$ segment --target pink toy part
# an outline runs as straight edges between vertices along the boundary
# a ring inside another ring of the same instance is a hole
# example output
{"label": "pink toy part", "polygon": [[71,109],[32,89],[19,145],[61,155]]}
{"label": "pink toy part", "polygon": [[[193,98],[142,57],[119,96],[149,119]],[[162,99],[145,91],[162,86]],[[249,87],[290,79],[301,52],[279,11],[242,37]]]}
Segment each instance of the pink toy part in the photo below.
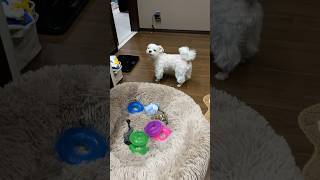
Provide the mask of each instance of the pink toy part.
{"label": "pink toy part", "polygon": [[170,136],[171,132],[171,130],[165,126],[163,124],[163,127],[161,132],[158,136],[151,138],[157,141],[163,142],[164,141]]}

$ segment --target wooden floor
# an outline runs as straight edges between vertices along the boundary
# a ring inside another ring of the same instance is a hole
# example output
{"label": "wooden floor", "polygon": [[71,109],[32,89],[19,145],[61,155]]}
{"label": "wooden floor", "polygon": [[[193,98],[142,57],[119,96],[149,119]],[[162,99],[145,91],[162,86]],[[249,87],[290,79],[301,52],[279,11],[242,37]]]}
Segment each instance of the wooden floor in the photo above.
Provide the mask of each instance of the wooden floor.
{"label": "wooden floor", "polygon": [[[200,105],[203,112],[206,112],[206,107],[202,100],[204,96],[210,93],[210,44],[209,35],[199,34],[170,33],[151,32],[140,32],[132,38],[120,50],[118,54],[136,55],[140,57],[140,61],[133,70],[133,71],[125,75],[124,81],[129,82],[154,82],[154,71],[152,61],[148,57],[145,52],[146,48],[149,43],[154,43],[161,44],[164,48],[167,53],[178,53],[178,48],[182,46],[188,46],[197,50],[197,57],[195,61],[193,61],[193,69],[192,76],[191,80],[187,81],[183,86],[177,89],[184,91],[185,93],[189,95]],[[176,87],[176,82],[175,77],[165,76],[161,83],[169,86]]]}
{"label": "wooden floor", "polygon": [[[319,12],[320,2],[316,0],[310,0],[306,2],[295,0],[285,0],[281,1],[273,0],[264,1],[265,15],[263,32],[261,46],[261,51],[253,61],[239,67],[232,74],[230,79],[224,82],[218,81],[214,81],[214,85],[219,89],[225,90],[234,96],[236,96],[263,115],[270,123],[277,133],[285,138],[291,147],[294,156],[299,167],[302,168],[308,160],[313,152],[313,148],[299,127],[297,121],[297,117],[300,111],[307,107],[320,102],[320,14]],[[212,71],[216,71],[215,67]]]}
{"label": "wooden floor", "polygon": [[59,35],[38,35],[42,46],[42,50],[40,53],[23,71],[34,70],[47,65],[72,64],[81,64],[102,65],[106,64],[110,49],[113,50],[114,46],[110,22],[111,10],[108,9],[108,2],[101,0],[91,0],[86,6],[65,34]]}

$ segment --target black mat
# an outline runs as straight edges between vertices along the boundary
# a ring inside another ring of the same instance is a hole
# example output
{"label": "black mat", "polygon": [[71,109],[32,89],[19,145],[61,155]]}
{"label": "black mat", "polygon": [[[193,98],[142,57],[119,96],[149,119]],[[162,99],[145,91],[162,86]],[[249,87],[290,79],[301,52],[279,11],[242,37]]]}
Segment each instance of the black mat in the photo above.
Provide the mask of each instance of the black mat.
{"label": "black mat", "polygon": [[121,62],[122,68],[122,72],[126,72],[127,73],[132,71],[132,70],[138,62],[139,60],[139,56],[125,55],[120,55],[117,57],[120,62]]}

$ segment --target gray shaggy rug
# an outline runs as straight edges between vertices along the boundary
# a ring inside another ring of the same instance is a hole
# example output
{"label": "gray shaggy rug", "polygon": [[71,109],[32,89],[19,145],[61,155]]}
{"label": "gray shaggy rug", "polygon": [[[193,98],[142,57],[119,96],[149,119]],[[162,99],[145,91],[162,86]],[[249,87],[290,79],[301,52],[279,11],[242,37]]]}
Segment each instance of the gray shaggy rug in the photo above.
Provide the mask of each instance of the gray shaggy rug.
{"label": "gray shaggy rug", "polygon": [[269,126],[267,121],[258,113],[236,98],[225,93],[214,89],[212,92],[211,114],[213,119],[213,150],[212,167],[210,173],[213,179],[222,180],[302,180],[303,178],[300,171],[296,165],[290,149],[284,138],[276,134],[273,129]]}
{"label": "gray shaggy rug", "polygon": [[[110,144],[111,148],[110,157],[111,177],[115,180],[178,180],[182,179],[187,180],[204,179],[207,169],[210,157],[210,130],[209,123],[202,113],[200,108],[191,97],[174,88],[158,84],[144,83],[123,83],[112,89],[110,93],[110,134],[113,134],[110,138]],[[127,114],[127,104],[136,97],[140,97],[143,104],[156,103],[160,104],[160,109],[167,114],[169,123],[168,127],[172,130],[172,134],[166,142],[161,142],[149,141],[149,151],[144,155],[138,155],[131,153],[128,147],[123,141],[123,135],[128,130],[126,122],[127,117],[131,120],[132,127],[136,130],[142,130],[149,119],[144,113],[131,115]]]}
{"label": "gray shaggy rug", "polygon": [[107,110],[109,106],[108,100],[109,78],[107,78],[108,68],[103,66],[97,67],[81,65],[75,66],[60,66],[46,67],[34,72],[30,72],[24,75],[18,80],[8,85],[4,88],[0,90],[0,145],[1,149],[0,154],[0,179],[3,180],[69,180],[83,180],[106,179],[109,175],[108,166],[109,156],[90,163],[78,165],[69,165],[59,160],[54,150],[54,146],[60,133],[66,128],[71,127],[87,126],[95,128],[99,133],[104,135],[108,138],[108,115]]}

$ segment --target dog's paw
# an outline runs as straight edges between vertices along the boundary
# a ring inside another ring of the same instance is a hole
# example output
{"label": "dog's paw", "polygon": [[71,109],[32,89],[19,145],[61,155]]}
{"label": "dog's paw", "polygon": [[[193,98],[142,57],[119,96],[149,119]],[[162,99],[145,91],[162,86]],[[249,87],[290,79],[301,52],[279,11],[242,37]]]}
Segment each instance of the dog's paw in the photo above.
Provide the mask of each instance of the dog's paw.
{"label": "dog's paw", "polygon": [[218,72],[215,76],[216,79],[219,80],[225,80],[229,78],[229,77],[228,73]]}
{"label": "dog's paw", "polygon": [[155,79],[155,82],[160,82],[160,79]]}
{"label": "dog's paw", "polygon": [[177,87],[181,87],[183,85],[181,84],[177,84]]}

